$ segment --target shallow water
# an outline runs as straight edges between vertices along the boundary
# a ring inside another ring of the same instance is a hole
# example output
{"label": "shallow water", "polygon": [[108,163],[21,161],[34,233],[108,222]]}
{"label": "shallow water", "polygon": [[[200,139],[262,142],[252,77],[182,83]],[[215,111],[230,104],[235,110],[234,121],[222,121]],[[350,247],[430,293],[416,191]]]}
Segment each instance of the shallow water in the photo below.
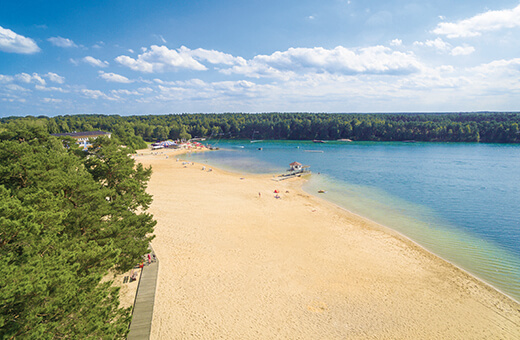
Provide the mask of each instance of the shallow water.
{"label": "shallow water", "polygon": [[433,252],[468,271],[518,300],[520,296],[520,145],[443,143],[331,142],[321,144],[304,141],[266,141],[254,143],[247,141],[220,141],[217,146],[222,149],[218,152],[209,152],[191,155],[191,160],[210,164],[229,170],[250,173],[282,173],[288,168],[288,164],[295,161],[311,166],[312,174],[303,189],[318,196],[318,190],[326,190],[322,197],[356,213],[396,230]]}

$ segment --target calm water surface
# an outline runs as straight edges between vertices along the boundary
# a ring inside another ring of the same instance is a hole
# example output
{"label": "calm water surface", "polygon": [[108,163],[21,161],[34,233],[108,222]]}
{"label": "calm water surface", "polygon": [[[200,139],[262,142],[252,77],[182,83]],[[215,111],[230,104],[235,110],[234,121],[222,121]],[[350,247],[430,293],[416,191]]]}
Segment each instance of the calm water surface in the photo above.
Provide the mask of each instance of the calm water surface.
{"label": "calm water surface", "polygon": [[520,297],[520,145],[439,143],[331,142],[320,144],[304,141],[270,141],[251,143],[247,141],[219,141],[218,146],[222,149],[218,152],[209,152],[191,155],[193,161],[206,163],[229,170],[250,173],[282,173],[288,168],[288,164],[295,161],[311,166],[312,174],[303,189],[315,195],[319,189],[328,191],[323,197],[347,209],[394,229],[412,239],[431,251],[461,267],[513,297],[518,301]]}

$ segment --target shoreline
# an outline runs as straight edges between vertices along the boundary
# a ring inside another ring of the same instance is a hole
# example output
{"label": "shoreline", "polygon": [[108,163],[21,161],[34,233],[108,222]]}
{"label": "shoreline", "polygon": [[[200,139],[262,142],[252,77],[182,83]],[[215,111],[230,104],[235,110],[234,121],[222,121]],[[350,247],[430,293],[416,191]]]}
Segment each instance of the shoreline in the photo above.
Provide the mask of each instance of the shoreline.
{"label": "shoreline", "polygon": [[477,280],[486,285],[490,288],[510,299],[515,303],[520,304],[520,301],[506,293],[497,287],[478,276],[463,268],[455,263],[432,251],[406,235],[392,228],[359,214],[352,211],[332,201],[327,200],[327,199],[309,192],[302,188],[303,191],[314,197],[325,201],[329,204],[336,206],[336,207],[356,216],[363,219],[367,220],[376,225],[380,226],[383,232],[386,232],[395,236],[402,239],[402,241],[409,242],[415,246],[449,264],[461,271]]}
{"label": "shoreline", "polygon": [[[201,172],[198,163],[185,169],[173,159],[167,159],[164,152],[149,157],[136,156],[137,161],[155,167],[149,187],[155,196],[151,211],[158,221],[156,237],[152,243],[161,259],[166,258],[159,273],[157,292],[159,300],[152,327],[152,338],[168,338],[174,330],[180,338],[205,338],[210,330],[216,335],[228,333],[219,331],[224,325],[238,327],[240,336],[263,338],[275,336],[313,338],[312,334],[327,334],[332,338],[362,338],[374,336],[385,338],[405,338],[438,336],[447,338],[453,336],[486,337],[500,331],[492,325],[502,324],[501,338],[514,338],[520,321],[520,306],[515,300],[479,278],[428,250],[409,238],[393,229],[369,220],[325,199],[304,191],[300,180],[288,180],[283,184],[270,181],[271,175],[242,174],[214,168],[213,173]],[[242,195],[253,195],[228,185],[244,186],[250,182],[266,191],[268,187],[281,187],[289,193],[278,200],[266,195],[259,198]],[[218,201],[210,197],[218,193],[226,203],[244,207],[238,214],[252,218],[246,225],[253,224],[255,228],[243,226],[244,219],[235,221],[233,214],[225,214],[221,206],[211,209]],[[316,320],[324,314],[337,321],[342,320],[349,325],[350,333],[333,323],[315,333],[328,319]],[[171,176],[178,177],[170,184],[171,190],[187,181],[185,188],[179,191],[179,199],[173,199],[165,184]],[[269,304],[234,315],[240,322],[226,316],[244,308],[236,300],[250,307],[267,299]],[[274,331],[270,324],[286,327],[303,321],[303,330]],[[186,208],[186,214],[180,211],[172,214],[160,206],[169,202],[181,203],[175,209]],[[281,318],[273,317],[272,304],[284,311]],[[256,282],[265,280],[264,275],[272,280],[264,282],[270,290],[262,291]],[[285,222],[276,227],[265,213]],[[209,216],[196,216],[195,203]],[[210,220],[216,220],[210,224],[222,232],[217,234],[205,224]],[[223,293],[234,298],[215,303]],[[200,328],[206,319],[212,320],[205,332]],[[182,159],[184,151],[166,153]],[[287,285],[292,286],[298,294],[282,289]],[[271,268],[259,275],[257,266]],[[265,250],[249,255],[249,248]],[[225,224],[218,221],[220,216],[231,221]],[[252,286],[244,291],[234,286]],[[201,292],[199,285],[210,285]],[[205,309],[204,304],[214,306],[211,310]],[[279,297],[274,300],[267,298],[271,295]],[[291,226],[292,219],[300,224]],[[209,195],[204,201],[199,195]],[[224,308],[228,313],[217,313]],[[295,209],[294,215],[285,216]],[[184,257],[184,251],[192,256]]]}
{"label": "shoreline", "polygon": [[[512,300],[516,303],[520,304],[520,297],[516,298],[505,292],[483,278],[462,267],[454,262],[449,260],[424,246],[419,242],[414,240],[405,234],[391,227],[360,214],[354,212],[332,201],[327,199],[325,195],[318,195],[315,193],[305,190],[302,182],[301,190],[314,197],[342,209],[348,213],[369,221],[382,228],[382,230],[396,236],[400,237],[404,240],[411,242],[414,245],[450,264],[470,276],[476,279],[503,295]],[[262,175],[271,176],[278,175],[278,173],[268,173],[264,174],[252,173],[247,172],[243,173],[227,168],[222,170],[230,174],[241,175],[253,175],[264,176]],[[448,143],[446,142],[417,142],[420,143]],[[232,151],[234,150],[230,148],[221,150]],[[304,176],[301,180],[308,181]],[[401,141],[397,141],[396,143],[401,143]],[[486,144],[492,144],[491,142]]]}

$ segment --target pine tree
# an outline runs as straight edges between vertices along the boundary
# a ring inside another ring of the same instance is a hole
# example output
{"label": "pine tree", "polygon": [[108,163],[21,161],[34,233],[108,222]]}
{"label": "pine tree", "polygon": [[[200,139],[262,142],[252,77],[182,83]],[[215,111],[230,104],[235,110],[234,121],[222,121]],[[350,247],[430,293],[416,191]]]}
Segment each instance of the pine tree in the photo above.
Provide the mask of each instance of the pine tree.
{"label": "pine tree", "polygon": [[101,140],[87,157],[75,154],[72,148],[66,149],[60,140],[49,136],[39,128],[23,122],[10,124],[10,128],[0,133],[0,255],[3,261],[0,271],[0,338],[32,338],[45,339],[68,338],[102,338],[111,339],[126,338],[131,311],[118,308],[118,289],[111,287],[111,281],[101,283],[101,279],[112,269],[126,270],[135,264],[146,252],[155,223],[150,215],[144,212],[151,202],[151,197],[144,191],[152,170],[135,164],[115,142]]}

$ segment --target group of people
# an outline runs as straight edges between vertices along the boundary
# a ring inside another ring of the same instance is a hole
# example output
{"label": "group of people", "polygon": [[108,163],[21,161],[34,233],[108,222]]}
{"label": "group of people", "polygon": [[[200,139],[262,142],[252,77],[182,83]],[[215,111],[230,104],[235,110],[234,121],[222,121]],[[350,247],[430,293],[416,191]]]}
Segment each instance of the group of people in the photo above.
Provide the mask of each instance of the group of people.
{"label": "group of people", "polygon": [[[132,269],[128,278],[129,282],[132,282],[137,280],[138,274],[138,270],[135,269],[141,269],[144,267],[145,263],[148,265],[152,263],[157,261],[156,255],[153,253],[149,253],[144,256],[142,261]],[[126,279],[125,282],[123,283],[126,283]]]}

